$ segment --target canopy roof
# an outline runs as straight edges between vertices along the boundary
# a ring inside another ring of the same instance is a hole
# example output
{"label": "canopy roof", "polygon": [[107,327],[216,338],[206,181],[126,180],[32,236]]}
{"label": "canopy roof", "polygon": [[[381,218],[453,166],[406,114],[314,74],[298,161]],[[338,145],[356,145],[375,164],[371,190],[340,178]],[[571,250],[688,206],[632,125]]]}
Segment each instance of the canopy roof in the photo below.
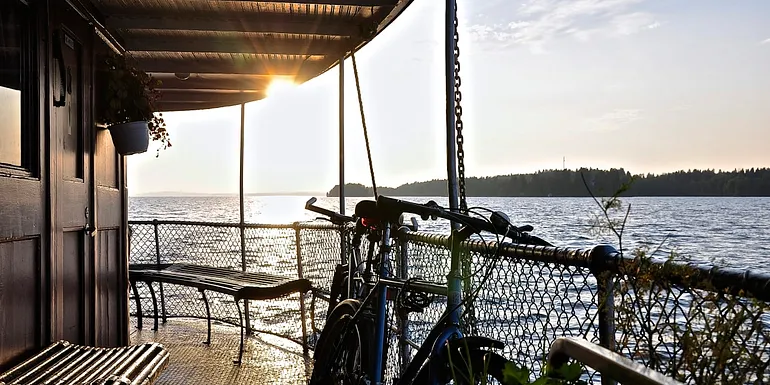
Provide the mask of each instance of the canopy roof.
{"label": "canopy roof", "polygon": [[301,83],[321,74],[338,63],[340,59],[364,44],[388,26],[413,0],[292,0],[270,1],[226,0],[90,0],[94,11],[103,21],[99,31],[120,51],[126,51],[137,60],[139,67],[162,81],[160,111],[177,111],[222,107],[261,99],[272,80],[283,78]]}

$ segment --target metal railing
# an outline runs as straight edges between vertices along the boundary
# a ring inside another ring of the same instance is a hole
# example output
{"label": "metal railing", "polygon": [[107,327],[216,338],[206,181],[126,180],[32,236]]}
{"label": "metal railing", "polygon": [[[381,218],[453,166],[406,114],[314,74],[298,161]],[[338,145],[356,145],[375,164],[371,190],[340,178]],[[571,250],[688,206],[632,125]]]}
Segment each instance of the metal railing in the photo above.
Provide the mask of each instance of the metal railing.
{"label": "metal railing", "polygon": [[[505,341],[504,355],[539,375],[552,342],[559,337],[578,337],[601,345],[679,381],[692,384],[733,383],[762,383],[770,381],[770,276],[735,270],[624,257],[607,245],[586,250],[524,246],[477,241],[466,241],[465,292],[479,292],[476,301],[465,309],[464,327],[471,332]],[[327,293],[335,266],[341,260],[341,228],[327,223],[300,222],[289,225],[243,225],[246,233],[246,270],[309,278],[315,288],[310,307],[314,336],[323,326],[327,305],[317,300]],[[240,225],[161,221],[131,222],[131,263],[186,262],[241,269]],[[442,285],[449,271],[449,235],[421,232],[399,231],[391,271],[401,278],[420,278]],[[422,312],[405,316],[389,313],[391,347],[388,351],[388,378],[397,377],[403,365],[444,310],[445,298],[439,296]],[[256,330],[268,330],[300,341],[297,324],[300,320],[296,304],[297,297],[271,301],[252,301],[251,322]],[[161,300],[166,316],[205,317],[196,290],[167,286]],[[212,303],[212,312],[225,322],[236,322],[237,313],[230,299],[222,297]],[[589,368],[586,373],[595,382],[601,378]],[[148,306],[143,314],[152,313]]]}
{"label": "metal railing", "polygon": [[[466,311],[464,327],[472,332],[505,341],[505,356],[539,374],[550,345],[558,336],[579,337],[601,345],[679,381],[694,384],[732,383],[737,384],[770,382],[770,276],[746,271],[622,256],[611,246],[598,246],[589,250],[486,243],[477,240],[466,242],[467,259],[471,261],[466,292],[480,291],[478,298]],[[441,282],[448,273],[449,236],[423,232],[406,232],[398,246],[407,249],[410,276]],[[438,303],[409,321],[417,337],[430,326],[417,320],[436,320],[444,306]],[[486,280],[482,275],[480,266],[493,260],[497,263]],[[597,382],[601,377],[588,369],[591,378]]]}

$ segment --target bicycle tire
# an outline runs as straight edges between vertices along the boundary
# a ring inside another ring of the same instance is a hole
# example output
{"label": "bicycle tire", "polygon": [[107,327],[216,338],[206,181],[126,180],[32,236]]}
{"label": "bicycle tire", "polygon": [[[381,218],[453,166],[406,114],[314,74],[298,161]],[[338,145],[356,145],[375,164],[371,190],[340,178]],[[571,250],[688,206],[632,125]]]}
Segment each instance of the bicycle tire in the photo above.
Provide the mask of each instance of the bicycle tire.
{"label": "bicycle tire", "polygon": [[[334,384],[355,384],[359,381],[343,381],[356,376],[356,373],[347,373],[354,370],[348,364],[356,364],[346,361],[352,352],[359,360],[358,365],[362,368],[368,368],[368,337],[365,332],[359,329],[357,324],[355,328],[348,328],[351,318],[361,305],[358,300],[347,299],[340,302],[330,314],[320,336],[314,352],[314,365],[309,385]],[[335,382],[335,372],[342,369],[343,382]],[[346,362],[339,363],[341,355]],[[338,368],[340,364],[344,364],[344,368]]]}

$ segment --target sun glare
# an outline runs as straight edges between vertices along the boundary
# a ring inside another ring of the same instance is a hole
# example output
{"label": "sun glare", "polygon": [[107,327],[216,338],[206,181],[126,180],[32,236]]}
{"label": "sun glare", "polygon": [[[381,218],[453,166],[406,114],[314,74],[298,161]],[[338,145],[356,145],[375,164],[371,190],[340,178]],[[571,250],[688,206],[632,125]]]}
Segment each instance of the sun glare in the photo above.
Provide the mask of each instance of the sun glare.
{"label": "sun glare", "polygon": [[294,82],[290,80],[284,79],[273,79],[266,90],[266,94],[269,98],[271,96],[275,96],[279,94],[284,93],[296,86]]}

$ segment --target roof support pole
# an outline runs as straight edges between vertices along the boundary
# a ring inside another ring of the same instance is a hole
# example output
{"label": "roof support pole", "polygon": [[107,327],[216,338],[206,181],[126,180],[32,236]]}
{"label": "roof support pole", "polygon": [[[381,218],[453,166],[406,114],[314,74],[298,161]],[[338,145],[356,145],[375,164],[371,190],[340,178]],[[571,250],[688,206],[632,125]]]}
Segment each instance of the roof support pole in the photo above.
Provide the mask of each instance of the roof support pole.
{"label": "roof support pole", "polygon": [[[344,153],[344,104],[345,96],[344,92],[345,78],[344,70],[345,62],[345,54],[340,58],[339,67],[339,198],[340,214],[345,214],[346,199],[345,192],[344,162],[345,158]],[[354,264],[352,254],[348,256],[347,247],[347,237],[348,233],[344,230],[340,230],[340,238],[341,261],[349,266]],[[353,292],[352,279],[352,268],[349,271],[347,293],[350,298]]]}
{"label": "roof support pole", "polygon": [[[454,22],[455,14],[456,0],[446,0],[445,25],[445,64],[446,108],[446,124],[447,174],[449,206],[452,211],[456,211],[459,206],[459,190],[457,172],[456,139],[455,124],[455,81],[454,77],[455,67],[455,26]],[[451,226],[458,227],[458,223],[453,222]]]}
{"label": "roof support pole", "polygon": [[343,55],[339,63],[339,188],[340,210],[340,214],[345,214],[345,196],[344,157],[344,102],[345,98],[344,93],[344,72],[345,56]]}
{"label": "roof support pole", "polygon": [[[245,212],[244,189],[244,158],[245,136],[245,103],[242,102],[240,112],[241,112],[240,121],[240,164],[239,187],[240,219],[239,223],[241,247],[242,271],[247,271],[245,232]],[[244,313],[246,328],[246,334],[250,335],[251,329],[249,307],[249,301],[244,299]]]}

